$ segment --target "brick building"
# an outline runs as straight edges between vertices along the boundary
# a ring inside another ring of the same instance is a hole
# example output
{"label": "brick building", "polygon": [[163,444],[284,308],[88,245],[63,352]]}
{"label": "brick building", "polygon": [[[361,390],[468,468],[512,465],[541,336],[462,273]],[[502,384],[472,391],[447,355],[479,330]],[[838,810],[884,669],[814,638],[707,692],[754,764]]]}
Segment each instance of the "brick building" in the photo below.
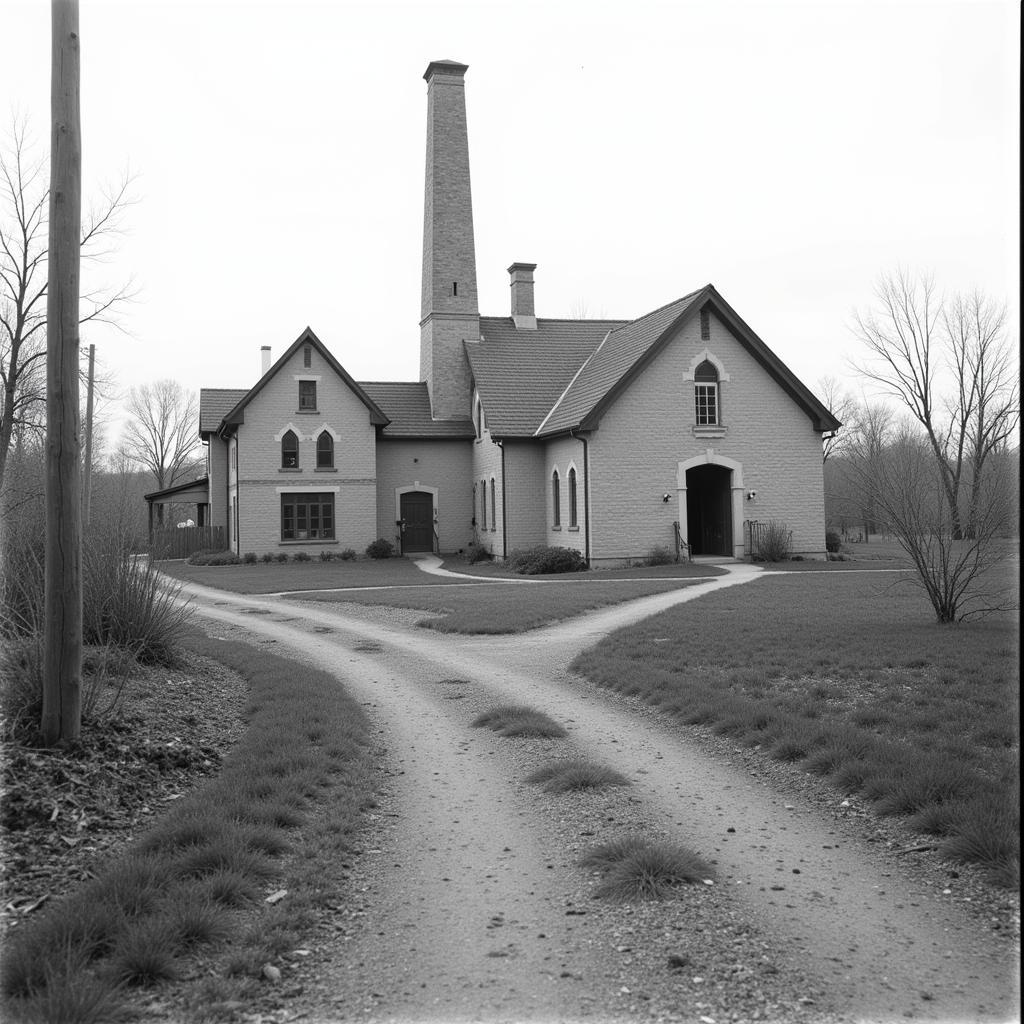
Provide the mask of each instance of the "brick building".
{"label": "brick building", "polygon": [[821,435],[840,426],[830,413],[753,332],[710,284],[631,321],[544,319],[534,312],[534,264],[511,264],[509,315],[479,315],[464,85],[465,65],[438,60],[427,68],[428,112],[419,383],[355,382],[315,333],[307,328],[273,364],[266,349],[262,377],[249,390],[203,389],[199,431],[208,448],[206,523],[225,526],[229,546],[238,553],[321,549],[325,544],[360,551],[379,536],[405,551],[456,551],[478,543],[500,558],[517,549],[545,543],[576,548],[595,566],[645,557],[655,545],[672,549],[680,539],[696,554],[744,556],[751,521],[783,520],[792,533],[793,551],[815,556],[825,553]]}

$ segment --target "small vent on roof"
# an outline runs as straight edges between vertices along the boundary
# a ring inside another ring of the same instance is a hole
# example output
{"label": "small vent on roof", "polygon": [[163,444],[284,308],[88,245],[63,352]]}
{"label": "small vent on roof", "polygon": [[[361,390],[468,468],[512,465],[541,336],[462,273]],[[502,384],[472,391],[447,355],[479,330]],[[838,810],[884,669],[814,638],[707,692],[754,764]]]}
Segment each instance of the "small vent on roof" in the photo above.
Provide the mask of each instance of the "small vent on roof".
{"label": "small vent on roof", "polygon": [[706,306],[700,310],[700,332],[701,340],[710,340],[710,315],[708,307]]}

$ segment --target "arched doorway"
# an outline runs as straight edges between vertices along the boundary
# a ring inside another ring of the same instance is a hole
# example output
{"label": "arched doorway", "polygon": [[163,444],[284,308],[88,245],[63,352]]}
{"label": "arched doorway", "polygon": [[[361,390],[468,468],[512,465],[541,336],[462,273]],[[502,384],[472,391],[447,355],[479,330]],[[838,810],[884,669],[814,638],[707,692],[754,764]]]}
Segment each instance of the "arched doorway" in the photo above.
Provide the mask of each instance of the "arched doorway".
{"label": "arched doorway", "polygon": [[724,466],[708,463],[686,469],[686,497],[687,535],[692,555],[710,555],[733,556],[732,470]]}
{"label": "arched doorway", "polygon": [[426,491],[407,491],[400,494],[401,547],[403,554],[419,552],[433,552],[434,542],[433,493]]}

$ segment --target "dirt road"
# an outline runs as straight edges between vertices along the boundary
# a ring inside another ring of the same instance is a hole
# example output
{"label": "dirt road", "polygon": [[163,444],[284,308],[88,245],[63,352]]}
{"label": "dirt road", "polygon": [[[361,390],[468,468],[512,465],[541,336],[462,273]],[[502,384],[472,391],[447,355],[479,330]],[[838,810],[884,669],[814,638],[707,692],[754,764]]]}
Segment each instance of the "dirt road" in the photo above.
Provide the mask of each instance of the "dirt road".
{"label": "dirt road", "polygon": [[[419,614],[240,596],[189,586],[201,613],[229,628],[224,633],[264,643],[333,672],[366,706],[379,733],[387,781],[379,821],[379,842],[360,860],[354,881],[366,911],[322,941],[297,1007],[307,1020],[596,1021],[651,1019],[706,1021],[747,1020],[1011,1020],[1016,1016],[1014,944],[955,899],[800,796],[775,791],[739,764],[717,758],[661,718],[590,686],[565,669],[576,653],[613,629],[722,586],[757,585],[754,567],[734,566],[727,577],[609,609],[525,635],[480,638],[437,634],[410,625]],[[688,888],[667,903],[622,906],[591,899],[595,879],[576,864],[587,845],[638,831],[683,841],[715,862],[715,884]],[[604,795],[551,797],[522,781],[531,768],[568,754],[582,754],[622,771],[634,784]],[[468,725],[479,711],[498,703],[525,703],[545,711],[569,729],[569,740],[508,741]]]}

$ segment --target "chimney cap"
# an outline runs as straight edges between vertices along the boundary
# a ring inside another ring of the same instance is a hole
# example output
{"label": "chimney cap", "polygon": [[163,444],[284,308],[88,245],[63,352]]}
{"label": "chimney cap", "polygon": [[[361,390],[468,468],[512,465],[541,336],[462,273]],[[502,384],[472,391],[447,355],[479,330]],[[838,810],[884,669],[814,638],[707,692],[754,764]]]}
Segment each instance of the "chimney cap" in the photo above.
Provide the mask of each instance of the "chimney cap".
{"label": "chimney cap", "polygon": [[425,80],[429,82],[434,74],[439,73],[462,78],[468,69],[468,65],[445,59],[447,60],[432,61],[428,66],[423,76]]}
{"label": "chimney cap", "polygon": [[511,274],[520,271],[533,272],[536,268],[538,264],[519,262],[515,262],[507,268],[507,272]]}

